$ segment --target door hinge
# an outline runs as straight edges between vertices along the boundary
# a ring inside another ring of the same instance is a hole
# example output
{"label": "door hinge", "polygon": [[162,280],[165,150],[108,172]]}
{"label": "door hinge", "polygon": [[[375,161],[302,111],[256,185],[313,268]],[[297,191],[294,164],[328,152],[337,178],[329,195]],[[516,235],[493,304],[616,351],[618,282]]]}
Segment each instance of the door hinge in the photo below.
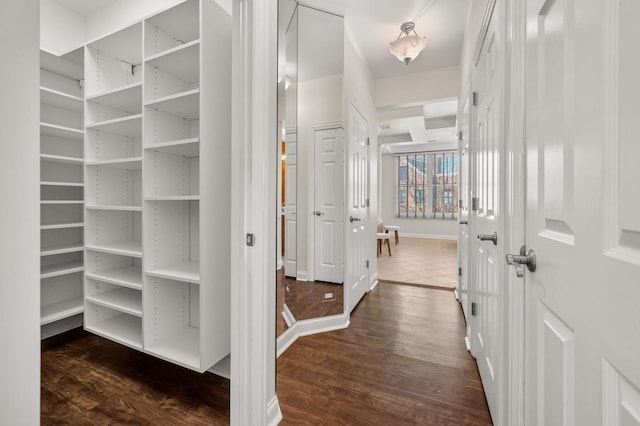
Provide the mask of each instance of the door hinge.
{"label": "door hinge", "polygon": [[477,316],[477,304],[474,302],[472,302],[471,305],[471,315],[473,316]]}
{"label": "door hinge", "polygon": [[462,274],[462,269],[460,266],[458,269],[458,276],[460,276],[461,278]]}
{"label": "door hinge", "polygon": [[365,205],[366,207],[370,207],[370,201],[368,197],[366,200],[365,198]]}
{"label": "door hinge", "polygon": [[461,198],[459,201],[459,208],[462,208],[463,206],[463,201]]}
{"label": "door hinge", "polygon": [[255,245],[255,235],[251,233],[247,233],[246,236],[246,245],[252,247]]}
{"label": "door hinge", "polygon": [[462,131],[459,131],[458,134],[458,140],[461,141],[463,140],[463,135]]}
{"label": "door hinge", "polygon": [[477,211],[478,209],[479,202],[479,198],[477,197],[473,197],[472,200],[472,211]]}
{"label": "door hinge", "polygon": [[366,142],[367,146],[371,145],[370,144],[370,139],[368,136]]}
{"label": "door hinge", "polygon": [[479,101],[479,92],[475,92],[475,90],[472,95],[472,104],[473,106],[477,106]]}
{"label": "door hinge", "polygon": [[370,264],[369,260],[366,260],[366,268],[368,269],[370,265]]}

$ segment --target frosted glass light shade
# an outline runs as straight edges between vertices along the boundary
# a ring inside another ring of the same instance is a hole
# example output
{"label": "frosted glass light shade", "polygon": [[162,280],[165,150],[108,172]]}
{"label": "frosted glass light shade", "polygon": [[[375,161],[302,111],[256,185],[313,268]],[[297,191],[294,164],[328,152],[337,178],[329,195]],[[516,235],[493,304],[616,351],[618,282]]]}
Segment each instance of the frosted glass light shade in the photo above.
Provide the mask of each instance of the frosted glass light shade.
{"label": "frosted glass light shade", "polygon": [[403,62],[407,65],[419,55],[421,51],[425,49],[427,45],[426,37],[422,37],[417,35],[410,36],[408,35],[400,38],[390,43],[389,50],[397,59]]}

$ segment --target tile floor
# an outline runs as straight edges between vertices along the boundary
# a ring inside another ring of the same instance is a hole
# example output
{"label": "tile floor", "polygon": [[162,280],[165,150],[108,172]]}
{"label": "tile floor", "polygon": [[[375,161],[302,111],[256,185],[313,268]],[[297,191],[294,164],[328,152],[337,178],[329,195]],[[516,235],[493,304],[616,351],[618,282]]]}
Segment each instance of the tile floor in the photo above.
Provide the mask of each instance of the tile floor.
{"label": "tile floor", "polygon": [[455,287],[457,276],[457,241],[401,237],[398,246],[391,239],[391,256],[389,256],[387,246],[383,245],[382,254],[377,257],[379,278],[380,280],[451,289]]}

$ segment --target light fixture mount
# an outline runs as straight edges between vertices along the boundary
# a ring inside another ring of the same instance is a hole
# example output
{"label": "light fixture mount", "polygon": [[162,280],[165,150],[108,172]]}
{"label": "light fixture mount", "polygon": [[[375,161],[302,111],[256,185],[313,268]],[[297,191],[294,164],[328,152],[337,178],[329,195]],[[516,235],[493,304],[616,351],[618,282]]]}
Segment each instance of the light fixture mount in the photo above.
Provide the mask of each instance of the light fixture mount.
{"label": "light fixture mount", "polygon": [[[418,56],[421,51],[427,46],[426,38],[419,36],[415,30],[415,22],[405,22],[400,27],[401,32],[396,40],[390,43],[389,50],[397,59],[403,62],[407,65]],[[412,31],[414,35],[410,35]]]}

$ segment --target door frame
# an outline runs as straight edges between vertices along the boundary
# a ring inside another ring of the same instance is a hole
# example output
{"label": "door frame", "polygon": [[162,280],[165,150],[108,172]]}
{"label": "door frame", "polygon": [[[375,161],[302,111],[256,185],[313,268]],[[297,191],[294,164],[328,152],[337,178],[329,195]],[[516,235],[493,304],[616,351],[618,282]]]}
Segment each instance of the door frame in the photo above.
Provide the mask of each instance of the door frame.
{"label": "door frame", "polygon": [[[307,164],[314,169],[307,175],[307,204],[308,208],[307,217],[311,217],[312,212],[315,208],[315,139],[316,132],[326,130],[339,129],[343,129],[343,177],[344,175],[345,154],[344,145],[344,127],[342,122],[338,121],[333,121],[329,122],[312,124],[308,126],[308,140],[309,142]],[[310,219],[307,224],[308,244],[307,250],[308,278],[309,281],[315,281],[315,219]],[[346,186],[346,179],[343,179],[343,187]],[[344,281],[344,266],[343,268],[343,283]],[[344,263],[344,255],[343,257],[343,265]]]}

